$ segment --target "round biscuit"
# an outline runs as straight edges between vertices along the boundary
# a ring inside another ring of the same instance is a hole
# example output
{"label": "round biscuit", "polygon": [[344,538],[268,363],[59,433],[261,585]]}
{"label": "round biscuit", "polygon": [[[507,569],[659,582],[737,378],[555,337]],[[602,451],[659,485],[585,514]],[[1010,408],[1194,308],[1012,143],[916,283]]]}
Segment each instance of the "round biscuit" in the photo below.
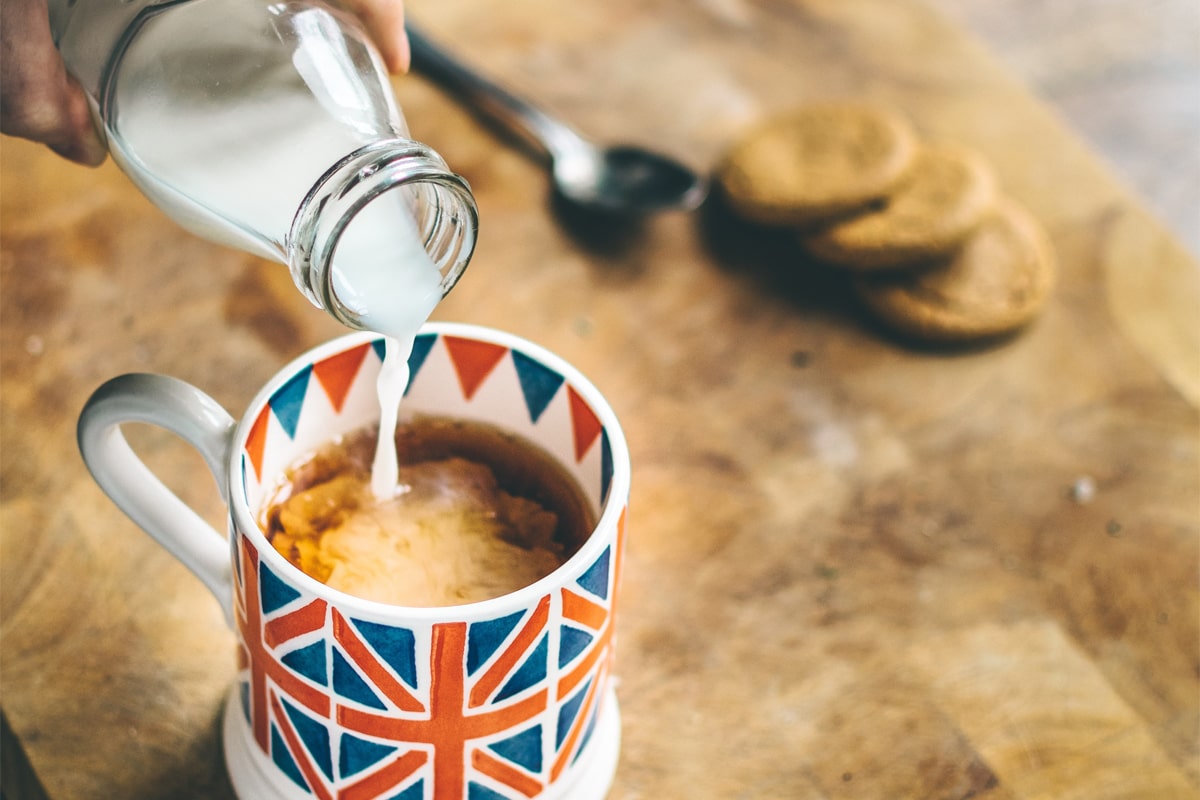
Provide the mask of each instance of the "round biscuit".
{"label": "round biscuit", "polygon": [[902,268],[947,255],[959,247],[980,224],[995,204],[998,192],[993,170],[983,157],[967,148],[950,144],[922,145],[904,184],[875,207],[811,233],[801,235],[803,245],[809,253],[829,263],[852,269],[875,270]]}
{"label": "round biscuit", "polygon": [[955,254],[921,271],[879,273],[859,276],[854,283],[858,294],[870,311],[890,327],[914,338],[937,342],[965,342],[997,336],[1014,330],[1029,322],[1039,312],[1052,291],[1056,270],[1053,248],[1042,226],[1016,201],[1002,197],[995,208]]}
{"label": "round biscuit", "polygon": [[878,106],[853,101],[807,105],[764,121],[734,143],[717,166],[716,178],[734,212],[750,220],[769,225],[803,225],[835,217],[864,207],[888,195],[902,181],[912,164],[917,150],[917,137],[906,120]]}

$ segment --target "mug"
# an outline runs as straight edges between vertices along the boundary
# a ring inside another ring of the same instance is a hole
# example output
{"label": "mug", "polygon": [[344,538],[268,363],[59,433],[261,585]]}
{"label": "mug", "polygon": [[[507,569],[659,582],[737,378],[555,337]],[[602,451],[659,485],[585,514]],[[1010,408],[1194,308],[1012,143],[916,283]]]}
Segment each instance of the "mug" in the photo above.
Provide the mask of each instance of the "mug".
{"label": "mug", "polygon": [[[612,683],[615,613],[630,485],[629,453],[618,420],[598,389],[563,359],[517,336],[472,325],[428,322],[415,339],[401,415],[428,414],[480,421],[517,434],[544,448],[574,476],[592,504],[598,522],[582,546],[552,573],[526,587],[494,599],[448,607],[403,607],[366,600],[333,589],[296,568],[271,545],[257,520],[260,508],[289,467],[339,436],[379,422],[376,382],[384,352],[384,339],[369,333],[350,334],[319,346],[286,366],[260,391],[239,423],[200,389],[163,375],[131,374],[114,378],[96,390],[79,417],[80,451],[94,478],[121,510],[192,570],[212,590],[236,633],[239,672],[226,701],[223,724],[224,748],[232,785],[240,798],[393,798],[397,800],[601,798],[608,792],[619,755],[621,721]],[[156,478],[125,441],[120,426],[128,421],[150,423],[175,432],[202,453],[228,508],[228,536],[218,533]]]}

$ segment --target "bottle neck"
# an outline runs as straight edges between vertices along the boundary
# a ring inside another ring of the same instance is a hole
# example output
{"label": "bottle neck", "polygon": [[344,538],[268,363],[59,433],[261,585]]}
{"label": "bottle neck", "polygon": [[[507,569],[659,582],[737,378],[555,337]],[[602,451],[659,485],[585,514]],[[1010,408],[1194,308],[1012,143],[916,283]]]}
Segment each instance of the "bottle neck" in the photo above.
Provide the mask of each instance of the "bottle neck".
{"label": "bottle neck", "polygon": [[[432,149],[411,140],[395,139],[376,142],[356,150],[331,167],[306,195],[295,216],[287,240],[287,262],[296,286],[314,303],[343,324],[357,329],[373,329],[362,308],[347,300],[339,291],[334,259],[340,248],[342,262],[362,258],[384,258],[387,271],[419,267],[403,257],[404,246],[419,246],[439,273],[439,300],[453,288],[470,261],[478,234],[478,211],[467,181],[449,171],[444,161]],[[405,281],[392,281],[385,284],[403,292]],[[389,303],[389,297],[373,298],[380,304]],[[361,228],[371,226],[364,240]]]}

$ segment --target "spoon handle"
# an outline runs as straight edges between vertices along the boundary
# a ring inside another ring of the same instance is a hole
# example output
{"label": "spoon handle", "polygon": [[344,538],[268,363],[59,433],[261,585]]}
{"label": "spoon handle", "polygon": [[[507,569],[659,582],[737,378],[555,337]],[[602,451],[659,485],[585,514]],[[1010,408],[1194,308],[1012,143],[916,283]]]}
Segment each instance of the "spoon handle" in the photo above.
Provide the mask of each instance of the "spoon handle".
{"label": "spoon handle", "polygon": [[563,123],[552,118],[537,108],[469,68],[433,42],[409,21],[406,25],[410,46],[412,68],[459,97],[470,109],[484,118],[500,125],[523,140],[556,157],[585,144],[579,135]]}

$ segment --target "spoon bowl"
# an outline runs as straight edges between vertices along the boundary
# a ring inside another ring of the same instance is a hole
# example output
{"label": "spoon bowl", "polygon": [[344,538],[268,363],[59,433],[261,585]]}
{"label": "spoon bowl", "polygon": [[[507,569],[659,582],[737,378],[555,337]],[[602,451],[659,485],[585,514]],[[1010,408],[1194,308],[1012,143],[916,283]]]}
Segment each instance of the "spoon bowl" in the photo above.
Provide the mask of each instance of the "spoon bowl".
{"label": "spoon bowl", "polygon": [[592,148],[586,159],[554,159],[552,174],[556,188],[564,197],[576,204],[615,214],[641,214],[673,209],[694,210],[706,195],[706,183],[696,173],[677,161],[656,152],[637,147],[619,145],[603,148]]}
{"label": "spoon bowl", "polygon": [[639,216],[660,211],[696,209],[707,195],[707,181],[703,176],[669,156],[631,145],[600,147],[582,137],[570,127],[467,67],[409,23],[407,27],[414,69],[458,97],[472,111],[543,152],[551,162],[551,177],[558,194],[578,207],[616,216]]}

